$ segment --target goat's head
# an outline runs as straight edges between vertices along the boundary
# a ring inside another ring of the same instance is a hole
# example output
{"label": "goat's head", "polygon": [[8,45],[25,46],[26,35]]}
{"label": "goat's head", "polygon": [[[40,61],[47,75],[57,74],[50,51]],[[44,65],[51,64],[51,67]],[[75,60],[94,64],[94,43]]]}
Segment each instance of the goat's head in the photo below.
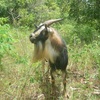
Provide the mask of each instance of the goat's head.
{"label": "goat's head", "polygon": [[49,26],[54,23],[59,21],[63,19],[52,19],[54,20],[50,20],[46,21],[38,26],[36,26],[36,29],[32,34],[31,33],[29,38],[31,42],[35,44],[39,41],[45,42],[45,40],[47,40],[51,32],[52,33],[53,33],[51,28]]}

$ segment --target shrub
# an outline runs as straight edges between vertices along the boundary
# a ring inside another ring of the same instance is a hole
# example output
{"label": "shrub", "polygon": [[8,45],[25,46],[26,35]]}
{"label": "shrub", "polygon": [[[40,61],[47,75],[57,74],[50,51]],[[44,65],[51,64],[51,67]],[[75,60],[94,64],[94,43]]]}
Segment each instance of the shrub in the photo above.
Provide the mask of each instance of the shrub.
{"label": "shrub", "polygon": [[[3,25],[0,25],[0,66],[2,66],[2,59],[5,54],[10,54],[13,47],[12,44],[13,39],[11,35],[9,34],[10,26],[7,24]],[[0,67],[0,69],[1,69],[1,68]]]}

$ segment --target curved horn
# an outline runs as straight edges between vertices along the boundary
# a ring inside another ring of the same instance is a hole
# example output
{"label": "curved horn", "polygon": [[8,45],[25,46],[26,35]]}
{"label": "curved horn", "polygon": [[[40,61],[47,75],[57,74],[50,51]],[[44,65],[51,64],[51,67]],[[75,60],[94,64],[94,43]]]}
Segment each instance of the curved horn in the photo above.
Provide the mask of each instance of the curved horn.
{"label": "curved horn", "polygon": [[54,23],[60,21],[64,19],[59,18],[61,19],[54,19],[46,21],[43,23],[47,26],[49,26]]}

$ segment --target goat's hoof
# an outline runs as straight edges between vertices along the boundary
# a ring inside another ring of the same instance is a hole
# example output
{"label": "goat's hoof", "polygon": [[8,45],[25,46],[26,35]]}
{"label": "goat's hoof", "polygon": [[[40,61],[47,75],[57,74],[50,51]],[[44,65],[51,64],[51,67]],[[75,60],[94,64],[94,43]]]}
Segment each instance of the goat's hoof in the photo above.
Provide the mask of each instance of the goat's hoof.
{"label": "goat's hoof", "polygon": [[64,98],[69,99],[69,95],[65,90],[63,93]]}

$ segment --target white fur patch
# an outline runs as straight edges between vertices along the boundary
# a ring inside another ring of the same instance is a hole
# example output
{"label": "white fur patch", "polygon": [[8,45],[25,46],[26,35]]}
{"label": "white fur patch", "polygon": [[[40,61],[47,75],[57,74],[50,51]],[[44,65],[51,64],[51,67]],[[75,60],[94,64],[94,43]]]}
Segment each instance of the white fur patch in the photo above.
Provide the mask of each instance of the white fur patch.
{"label": "white fur patch", "polygon": [[44,49],[46,59],[50,60],[53,64],[56,58],[59,54],[52,46],[50,40],[48,39],[45,44],[45,51]]}
{"label": "white fur patch", "polygon": [[39,51],[42,51],[43,49],[42,43],[39,41],[38,43]]}
{"label": "white fur patch", "polygon": [[39,30],[35,32],[35,36],[37,37],[41,32],[41,31],[45,29],[45,26],[42,26]]}

